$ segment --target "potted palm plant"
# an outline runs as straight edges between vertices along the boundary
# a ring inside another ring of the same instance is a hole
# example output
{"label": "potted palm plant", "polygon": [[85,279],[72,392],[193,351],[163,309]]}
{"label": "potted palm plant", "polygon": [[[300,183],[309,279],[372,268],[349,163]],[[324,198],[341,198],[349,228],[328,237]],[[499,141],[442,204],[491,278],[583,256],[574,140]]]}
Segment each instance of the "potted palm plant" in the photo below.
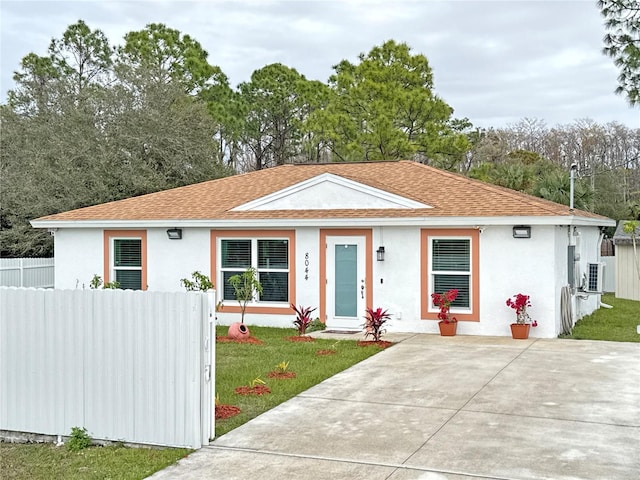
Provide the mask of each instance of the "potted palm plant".
{"label": "potted palm plant", "polygon": [[257,277],[257,272],[254,268],[250,268],[241,274],[234,275],[229,278],[229,282],[234,289],[236,299],[239,303],[241,311],[241,321],[232,323],[229,328],[228,333],[228,337],[236,339],[242,339],[250,336],[249,328],[244,324],[244,318],[247,305],[256,295],[262,294],[263,290],[262,286]]}
{"label": "potted palm plant", "polygon": [[431,296],[434,304],[439,307],[439,312],[437,318],[439,319],[439,323],[438,323],[441,336],[453,336],[456,334],[458,321],[455,317],[451,316],[450,310],[452,302],[458,297],[458,289],[451,289],[442,294],[434,293]]}
{"label": "potted palm plant", "polygon": [[511,323],[512,338],[517,339],[527,339],[529,335],[530,327],[537,327],[537,321],[531,319],[527,311],[527,307],[531,307],[530,296],[520,293],[519,293],[506,300],[506,305],[516,311],[516,323]]}

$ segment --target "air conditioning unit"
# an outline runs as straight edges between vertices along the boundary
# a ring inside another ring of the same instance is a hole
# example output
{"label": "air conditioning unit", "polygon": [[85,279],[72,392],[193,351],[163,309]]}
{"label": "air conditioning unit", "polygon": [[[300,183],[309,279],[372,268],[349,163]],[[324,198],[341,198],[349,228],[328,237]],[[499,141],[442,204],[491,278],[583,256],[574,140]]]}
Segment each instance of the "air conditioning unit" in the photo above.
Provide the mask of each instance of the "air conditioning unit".
{"label": "air conditioning unit", "polygon": [[603,282],[603,273],[604,263],[587,263],[587,279],[585,291],[588,292],[598,293],[602,292]]}

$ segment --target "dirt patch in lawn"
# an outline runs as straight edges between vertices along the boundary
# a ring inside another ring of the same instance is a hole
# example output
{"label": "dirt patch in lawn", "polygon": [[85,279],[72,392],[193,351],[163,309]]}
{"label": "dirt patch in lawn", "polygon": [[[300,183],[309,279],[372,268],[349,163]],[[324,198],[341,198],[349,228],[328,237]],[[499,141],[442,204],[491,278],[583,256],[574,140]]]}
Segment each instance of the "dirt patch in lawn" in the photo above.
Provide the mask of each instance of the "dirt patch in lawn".
{"label": "dirt patch in lawn", "polygon": [[267,386],[263,385],[257,385],[253,387],[249,386],[241,386],[234,389],[235,393],[241,395],[254,395],[259,396],[271,393],[271,390]]}
{"label": "dirt patch in lawn", "polygon": [[224,419],[232,417],[240,413],[242,411],[238,407],[231,405],[215,405],[215,419]]}

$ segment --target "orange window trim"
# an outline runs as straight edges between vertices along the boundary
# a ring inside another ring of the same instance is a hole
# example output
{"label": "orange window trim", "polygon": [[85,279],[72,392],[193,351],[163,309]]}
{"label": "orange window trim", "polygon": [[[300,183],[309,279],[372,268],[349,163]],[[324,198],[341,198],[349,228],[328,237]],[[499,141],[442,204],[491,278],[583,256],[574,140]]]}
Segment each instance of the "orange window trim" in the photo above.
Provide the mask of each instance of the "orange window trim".
{"label": "orange window trim", "polygon": [[478,229],[421,229],[421,318],[429,320],[437,320],[437,312],[429,312],[430,298],[428,294],[430,277],[429,274],[430,248],[429,237],[444,237],[448,238],[465,237],[471,237],[471,301],[472,309],[471,313],[455,313],[454,315],[458,320],[471,321],[479,321],[480,302],[479,249],[479,238],[480,234]]}
{"label": "orange window trim", "polygon": [[325,324],[326,318],[327,283],[326,274],[326,253],[327,237],[332,236],[365,236],[365,271],[366,279],[365,283],[366,291],[366,305],[373,308],[373,290],[372,285],[373,281],[372,242],[372,229],[320,229],[319,259],[320,269],[319,275],[320,285],[319,299],[320,303],[320,307],[319,311],[321,322]]}
{"label": "orange window trim", "polygon": [[141,279],[141,286],[142,290],[147,290],[147,234],[146,230],[104,230],[103,235],[103,273],[104,283],[111,281],[110,275],[112,266],[111,263],[111,241],[115,238],[139,238],[141,241],[141,264],[142,268]]}
{"label": "orange window trim", "polygon": [[[217,283],[218,274],[217,263],[217,240],[223,238],[245,238],[249,239],[271,237],[283,237],[288,239],[289,245],[289,279],[288,283],[289,291],[289,299],[291,303],[295,303],[296,296],[295,241],[295,231],[291,230],[211,230],[211,271]],[[289,306],[285,307],[277,307],[261,306],[247,306],[245,313],[252,314],[292,314],[293,310]],[[228,305],[224,305],[222,312],[233,313],[241,313],[241,306]]]}

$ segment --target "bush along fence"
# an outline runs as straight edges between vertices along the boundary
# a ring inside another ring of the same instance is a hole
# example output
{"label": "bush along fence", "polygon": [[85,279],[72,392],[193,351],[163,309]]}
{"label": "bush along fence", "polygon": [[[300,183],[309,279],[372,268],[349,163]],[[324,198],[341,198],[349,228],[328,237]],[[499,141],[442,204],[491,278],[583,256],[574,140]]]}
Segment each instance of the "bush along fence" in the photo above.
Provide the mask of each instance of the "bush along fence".
{"label": "bush along fence", "polygon": [[214,320],[215,292],[154,292],[111,290],[52,290],[0,287],[0,430],[3,436],[15,436],[16,432],[52,436],[68,436],[74,427],[85,428],[92,439],[133,443],[196,448],[207,445],[214,434]]}

